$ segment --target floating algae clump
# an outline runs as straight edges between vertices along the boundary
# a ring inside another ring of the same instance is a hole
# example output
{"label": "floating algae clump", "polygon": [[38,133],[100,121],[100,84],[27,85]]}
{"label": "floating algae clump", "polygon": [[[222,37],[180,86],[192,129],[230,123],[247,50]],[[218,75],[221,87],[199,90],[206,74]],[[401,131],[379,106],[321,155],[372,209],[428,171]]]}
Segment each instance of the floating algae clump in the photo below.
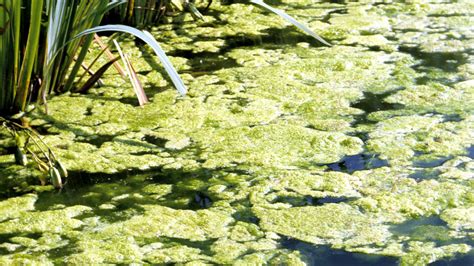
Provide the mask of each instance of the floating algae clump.
{"label": "floating algae clump", "polygon": [[410,243],[407,249],[408,251],[407,255],[402,256],[400,265],[424,265],[428,264],[445,257],[450,257],[457,253],[466,253],[470,251],[471,247],[465,244],[454,244],[445,246],[437,247],[434,242],[421,242],[415,241]]}
{"label": "floating algae clump", "polygon": [[147,254],[145,260],[151,263],[184,263],[201,260],[206,261],[211,257],[201,254],[201,249],[184,246],[174,246],[172,247],[157,249],[152,251]]}
{"label": "floating algae clump", "polygon": [[[129,235],[133,235],[139,237],[147,237],[151,238],[159,236],[163,236],[183,238],[193,240],[205,240],[208,238],[217,238],[225,235],[228,229],[225,226],[233,220],[225,212],[202,210],[196,212],[185,210],[175,210],[170,208],[159,206],[151,206],[143,206],[146,210],[144,216],[136,216],[122,224],[121,229]],[[114,226],[109,230],[119,229]]]}
{"label": "floating algae clump", "polygon": [[377,124],[375,130],[369,133],[370,138],[367,144],[368,149],[376,153],[380,153],[385,160],[386,157],[391,165],[410,165],[415,156],[422,154],[429,154],[433,156],[452,156],[465,154],[467,148],[472,144],[472,122],[470,118],[457,122],[444,121],[444,117],[440,115],[414,115],[412,116],[406,116],[394,117],[383,121]]}
{"label": "floating algae clump", "polygon": [[472,230],[474,229],[474,207],[458,207],[460,208],[455,208],[449,209],[445,211],[441,214],[441,218],[447,222],[450,227],[457,230],[461,229]]}
{"label": "floating algae clump", "polygon": [[355,173],[360,179],[361,183],[358,190],[366,196],[365,201],[367,202],[369,198],[372,203],[367,205],[362,204],[366,210],[383,215],[385,220],[395,223],[399,223],[408,219],[426,216],[436,215],[447,208],[451,208],[459,206],[467,206],[473,202],[468,198],[472,197],[469,187],[461,184],[457,184],[449,181],[441,182],[434,180],[425,180],[418,182],[408,176],[414,171],[409,171],[386,168],[381,168],[373,170],[360,171]]}
{"label": "floating algae clump", "polygon": [[0,224],[0,234],[25,233],[33,233],[48,232],[63,233],[80,227],[83,223],[80,219],[74,219],[74,217],[91,210],[89,207],[83,206],[72,206],[60,210],[56,210],[36,212],[23,212],[16,218],[7,221]]}
{"label": "floating algae clump", "polygon": [[468,113],[472,112],[474,108],[474,80],[473,80],[456,83],[453,88],[441,84],[431,83],[427,85],[414,86],[398,92],[385,100],[391,103],[400,103],[404,105],[408,108],[423,112],[434,112],[446,114],[458,114],[463,116]]}
{"label": "floating algae clump", "polygon": [[16,197],[0,201],[0,213],[2,214],[0,217],[0,222],[6,220],[14,218],[18,218],[23,212],[34,210],[34,205],[38,197],[34,194],[27,194],[20,197]]}
{"label": "floating algae clump", "polygon": [[389,236],[388,227],[381,224],[377,219],[364,215],[355,208],[349,205],[341,203],[342,204],[326,204],[322,206],[295,207],[286,209],[270,209],[254,207],[253,211],[260,220],[260,225],[263,229],[306,241],[315,244],[324,244],[356,246],[362,245],[381,244],[386,241]]}
{"label": "floating algae clump", "polygon": [[202,145],[203,151],[201,157],[207,160],[205,165],[209,167],[215,167],[232,165],[234,163],[260,165],[284,168],[291,165],[316,164],[330,163],[336,161],[345,154],[355,154],[362,151],[362,142],[357,138],[351,137],[338,133],[328,133],[295,126],[275,125],[267,125],[269,126],[246,127],[236,128],[225,130],[216,129],[215,131],[205,132],[200,135],[195,135],[194,139]]}
{"label": "floating algae clump", "polygon": [[77,245],[77,249],[81,251],[66,258],[67,263],[76,264],[91,264],[114,263],[132,263],[141,261],[142,257],[139,246],[136,242],[133,237],[113,235],[106,238],[98,239],[86,234],[87,235],[81,237],[75,244]]}

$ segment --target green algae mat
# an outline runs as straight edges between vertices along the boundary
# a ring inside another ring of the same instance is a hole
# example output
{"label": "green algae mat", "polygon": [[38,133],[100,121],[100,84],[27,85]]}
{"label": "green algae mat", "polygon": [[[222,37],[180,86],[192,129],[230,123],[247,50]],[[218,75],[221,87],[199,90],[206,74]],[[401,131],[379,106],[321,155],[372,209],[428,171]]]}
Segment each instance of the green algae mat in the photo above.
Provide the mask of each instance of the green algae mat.
{"label": "green algae mat", "polygon": [[87,95],[70,94],[53,97],[48,103],[48,113],[38,109],[31,122],[70,170],[71,176],[62,192],[38,185],[38,173],[33,167],[25,168],[15,165],[11,149],[15,141],[0,131],[0,265],[97,264],[172,264],[195,265],[221,264],[256,265],[472,265],[474,261],[474,33],[474,5],[470,0],[451,3],[416,1],[410,4],[336,3],[286,0],[269,2],[305,23],[334,45],[325,48],[275,16],[250,5],[215,3],[203,22],[195,22],[188,16],[175,18],[176,22],[153,28],[153,35],[162,43],[190,90],[187,96],[181,97],[176,93],[158,61],[147,47],[136,46],[133,39],[122,39],[121,44],[130,56],[150,99],[149,105],[139,107],[129,84],[110,69],[104,77],[105,87],[92,89]]}

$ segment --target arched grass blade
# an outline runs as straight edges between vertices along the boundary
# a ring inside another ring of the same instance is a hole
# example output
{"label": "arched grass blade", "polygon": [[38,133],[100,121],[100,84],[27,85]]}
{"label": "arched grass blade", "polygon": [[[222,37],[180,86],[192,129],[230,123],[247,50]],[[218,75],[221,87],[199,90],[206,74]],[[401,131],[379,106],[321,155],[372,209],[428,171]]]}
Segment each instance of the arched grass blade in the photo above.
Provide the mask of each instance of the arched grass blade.
{"label": "arched grass blade", "polygon": [[268,5],[268,4],[264,3],[263,0],[250,0],[250,2],[255,4],[268,10],[278,15],[284,19],[300,29],[320,42],[328,46],[331,46],[331,44],[327,42],[314,32],[306,26],[295,19],[281,10]]}
{"label": "arched grass blade", "polygon": [[146,31],[141,31],[135,28],[123,25],[106,25],[102,26],[98,26],[84,31],[79,34],[74,38],[77,38],[88,34],[109,31],[117,31],[131,34],[141,39],[149,45],[150,45],[157,55],[178,91],[183,95],[186,95],[187,89],[183,82],[164,51],[158,43],[150,33]]}

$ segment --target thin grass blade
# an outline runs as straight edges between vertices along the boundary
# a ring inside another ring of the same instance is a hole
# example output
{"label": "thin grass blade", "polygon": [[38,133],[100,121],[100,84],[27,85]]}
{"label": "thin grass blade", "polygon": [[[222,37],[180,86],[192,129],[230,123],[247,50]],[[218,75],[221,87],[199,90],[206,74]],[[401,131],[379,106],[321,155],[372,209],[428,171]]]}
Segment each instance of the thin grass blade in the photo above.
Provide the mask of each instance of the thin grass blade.
{"label": "thin grass blade", "polygon": [[94,33],[110,31],[117,31],[131,34],[141,39],[149,45],[152,46],[151,47],[157,55],[178,91],[183,95],[186,95],[187,89],[183,82],[164,51],[158,43],[150,33],[146,31],[141,31],[132,27],[127,26],[123,25],[106,25],[92,28],[84,31],[74,37],[76,38],[81,37],[85,35]]}
{"label": "thin grass blade", "polygon": [[318,35],[315,33],[305,25],[301,23],[289,15],[287,14],[282,10],[273,7],[265,3],[261,0],[250,0],[250,2],[255,4],[268,10],[278,15],[290,23],[297,27],[303,31],[307,34],[313,37],[320,42],[328,46],[333,46]]}

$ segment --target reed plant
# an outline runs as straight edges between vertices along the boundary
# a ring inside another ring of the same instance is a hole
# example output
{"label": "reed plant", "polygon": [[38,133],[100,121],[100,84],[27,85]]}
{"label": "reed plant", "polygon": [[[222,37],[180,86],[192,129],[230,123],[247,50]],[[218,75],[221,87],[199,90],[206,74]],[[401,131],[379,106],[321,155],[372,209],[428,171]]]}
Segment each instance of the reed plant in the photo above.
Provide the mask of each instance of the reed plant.
{"label": "reed plant", "polygon": [[[48,173],[52,183],[57,187],[62,187],[61,177],[65,177],[62,165],[59,160],[49,148],[42,143],[40,137],[22,120],[27,112],[31,110],[34,103],[45,103],[49,94],[71,91],[76,87],[77,78],[94,37],[94,33],[106,31],[130,33],[140,38],[152,47],[165,67],[176,87],[182,94],[186,93],[186,88],[164,52],[154,38],[147,32],[123,25],[100,25],[104,15],[112,9],[128,2],[123,0],[100,1],[74,0],[0,0],[0,126],[6,128],[12,135],[16,142],[15,159],[18,164],[27,164],[27,152],[41,171]],[[91,80],[97,80],[97,75],[92,75]],[[37,147],[32,150],[31,145]],[[113,64],[106,64],[107,67]]]}
{"label": "reed plant", "polygon": [[[85,91],[84,86],[92,86],[107,67],[111,66],[117,59],[113,59],[100,68],[81,88],[77,88],[77,83],[83,79],[78,77],[89,48],[94,39],[93,34],[106,31],[129,33],[138,37],[151,46],[157,55],[178,91],[182,94],[186,94],[186,88],[167,56],[150,33],[123,25],[101,25],[105,15],[119,13],[121,20],[131,25],[142,27],[157,23],[162,16],[189,10],[195,19],[202,19],[201,11],[208,8],[212,0],[195,1],[191,0],[110,0],[99,1],[77,0],[0,0],[0,125],[8,130],[16,141],[15,159],[18,164],[27,165],[28,153],[40,170],[48,175],[52,184],[57,187],[62,187],[62,180],[68,173],[49,147],[42,142],[40,136],[21,119],[31,110],[34,103],[45,104],[49,94],[70,91]],[[273,12],[323,43],[330,45],[305,26],[281,10],[272,7],[260,0],[249,0],[249,2]],[[133,68],[124,57],[128,73],[141,104],[147,101],[142,90],[134,79]],[[198,3],[202,8],[199,12]],[[32,150],[31,145],[37,147]]]}
{"label": "reed plant", "polygon": [[192,16],[196,19],[203,19],[202,12],[208,9],[212,2],[212,0],[139,0],[129,0],[126,5],[122,5],[110,11],[106,18],[106,20],[113,22],[118,22],[136,27],[144,28],[156,25],[162,21],[166,16],[174,16],[186,11],[191,13]]}

